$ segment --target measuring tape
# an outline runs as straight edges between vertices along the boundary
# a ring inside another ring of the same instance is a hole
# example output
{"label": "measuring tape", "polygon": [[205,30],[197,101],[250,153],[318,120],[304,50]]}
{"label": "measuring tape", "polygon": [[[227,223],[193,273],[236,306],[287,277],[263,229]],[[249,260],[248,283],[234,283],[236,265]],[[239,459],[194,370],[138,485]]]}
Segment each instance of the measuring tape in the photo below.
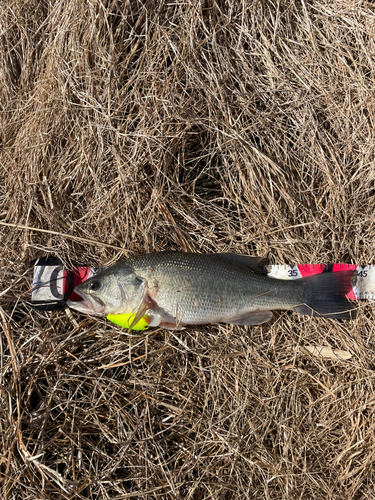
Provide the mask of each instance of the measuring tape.
{"label": "measuring tape", "polygon": [[348,299],[355,300],[375,299],[375,265],[362,265],[336,264],[324,265],[326,264],[299,264],[295,265],[273,265],[267,266],[268,276],[280,279],[297,279],[312,275],[319,274],[325,272],[335,272],[349,270],[357,271],[357,280],[356,284],[353,288],[347,295]]}
{"label": "measuring tape", "polygon": [[[64,307],[68,299],[76,301],[81,299],[73,290],[75,286],[85,281],[98,273],[102,269],[85,266],[79,266],[71,270],[67,269],[60,260],[54,257],[40,258],[30,263],[34,270],[32,295],[30,305],[36,309],[50,311]],[[298,264],[296,265],[272,265],[266,266],[268,276],[279,279],[298,279],[308,276],[325,272],[335,272],[347,270],[357,270],[356,283],[347,295],[348,299],[354,300],[375,299],[375,265],[366,265],[332,264],[328,265],[322,264]],[[131,314],[124,315],[109,315],[108,319],[118,325],[128,327],[131,322]],[[146,316],[137,325],[137,329],[147,329],[152,324]]]}
{"label": "measuring tape", "polygon": [[55,257],[44,257],[30,262],[30,266],[33,267],[33,284],[30,305],[34,308],[40,310],[52,311],[64,307],[68,299],[75,300],[82,300],[74,291],[74,287],[92,277],[101,270],[98,268],[91,268],[87,266],[78,266],[71,270],[67,269],[59,259]]}

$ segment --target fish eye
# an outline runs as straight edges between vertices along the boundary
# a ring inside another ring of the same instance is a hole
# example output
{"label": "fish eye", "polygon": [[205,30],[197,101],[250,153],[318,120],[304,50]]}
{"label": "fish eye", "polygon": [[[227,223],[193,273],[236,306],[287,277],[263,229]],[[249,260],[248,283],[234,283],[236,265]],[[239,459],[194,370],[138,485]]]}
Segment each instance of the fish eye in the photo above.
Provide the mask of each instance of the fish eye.
{"label": "fish eye", "polygon": [[98,280],[92,280],[89,285],[90,292],[91,291],[95,291],[99,290],[101,286],[101,282]]}

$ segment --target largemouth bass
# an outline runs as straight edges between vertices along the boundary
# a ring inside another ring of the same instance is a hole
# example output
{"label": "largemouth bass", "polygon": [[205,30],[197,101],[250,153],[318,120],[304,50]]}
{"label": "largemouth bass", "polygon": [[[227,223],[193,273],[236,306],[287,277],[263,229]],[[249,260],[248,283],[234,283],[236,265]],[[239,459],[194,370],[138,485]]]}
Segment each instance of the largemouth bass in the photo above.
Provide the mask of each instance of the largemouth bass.
{"label": "largemouth bass", "polygon": [[352,288],[353,271],[346,271],[320,274],[296,280],[281,280],[268,277],[264,270],[265,260],[261,258],[231,254],[207,254],[168,252],[161,252],[133,257],[109,267],[92,278],[77,286],[74,290],[83,300],[79,301],[68,301],[69,307],[90,315],[99,315],[135,313],[134,325],[145,313],[151,318],[150,326],[161,326],[172,329],[179,329],[187,325],[197,325],[211,323],[227,323],[243,325],[258,325],[270,320],[273,310],[292,310],[302,314],[340,319],[349,319],[353,313],[353,305],[344,297]]}

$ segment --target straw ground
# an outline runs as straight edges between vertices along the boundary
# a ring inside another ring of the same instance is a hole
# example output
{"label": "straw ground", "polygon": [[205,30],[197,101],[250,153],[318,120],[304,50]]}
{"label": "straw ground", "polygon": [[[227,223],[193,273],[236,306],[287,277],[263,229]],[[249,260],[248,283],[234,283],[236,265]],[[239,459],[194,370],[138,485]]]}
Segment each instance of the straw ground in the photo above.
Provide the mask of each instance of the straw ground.
{"label": "straw ground", "polygon": [[[346,322],[306,318],[290,313],[276,314],[270,323],[256,327],[206,326],[177,333],[157,329],[133,338],[113,325],[64,310],[43,314],[27,307],[31,286],[28,261],[42,255],[56,255],[69,265],[81,263],[97,266],[114,262],[129,255],[166,249],[212,252],[223,251],[268,256],[273,263],[316,262],[372,263],[375,243],[374,133],[375,19],[372,3],[357,1],[188,0],[182,3],[157,0],[4,0],[0,12],[0,308],[0,470],[2,499],[260,499],[347,499],[374,498],[375,430],[374,412],[375,398],[373,306],[362,302],[356,321]],[[348,353],[332,359],[305,348],[324,347]]]}

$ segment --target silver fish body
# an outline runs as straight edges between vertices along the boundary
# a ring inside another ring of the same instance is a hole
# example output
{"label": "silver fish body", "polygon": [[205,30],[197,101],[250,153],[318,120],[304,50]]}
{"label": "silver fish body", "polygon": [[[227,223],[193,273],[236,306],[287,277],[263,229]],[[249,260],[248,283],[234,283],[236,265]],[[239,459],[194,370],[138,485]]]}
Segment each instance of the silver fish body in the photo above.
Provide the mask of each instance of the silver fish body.
{"label": "silver fish body", "polygon": [[[255,273],[252,269],[257,266],[257,259],[248,258],[248,264],[241,263],[227,254],[213,254],[175,253],[169,252],[141,256],[131,259],[135,273],[147,281],[151,296],[160,311],[165,313],[164,321],[176,323],[180,325],[214,323],[222,322],[227,323],[244,322],[247,316],[252,316],[253,321],[259,320],[251,313],[278,309],[288,309],[301,304],[302,292],[301,287],[289,281],[282,281],[270,278],[264,275]],[[262,318],[268,319],[268,315],[258,315]]]}
{"label": "silver fish body", "polygon": [[345,294],[351,289],[351,280],[353,272],[328,273],[298,280],[278,280],[262,274],[262,258],[228,254],[205,254],[170,252],[161,252],[133,257],[118,263],[78,286],[75,290],[84,300],[83,302],[69,302],[69,306],[86,313],[103,315],[110,314],[136,313],[139,318],[146,312],[160,319],[160,325],[172,328],[180,328],[185,325],[196,325],[208,323],[260,324],[272,318],[272,310],[287,310],[292,309],[303,314],[340,318],[349,317],[352,306],[345,298]]}

